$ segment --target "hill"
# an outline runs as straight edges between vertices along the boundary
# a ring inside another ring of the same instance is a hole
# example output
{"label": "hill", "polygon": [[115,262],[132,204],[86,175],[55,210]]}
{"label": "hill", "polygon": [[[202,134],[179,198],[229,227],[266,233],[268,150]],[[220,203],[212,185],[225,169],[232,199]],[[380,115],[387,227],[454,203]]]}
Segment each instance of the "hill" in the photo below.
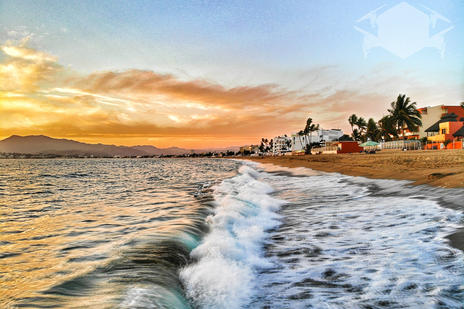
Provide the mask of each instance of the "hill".
{"label": "hill", "polygon": [[[0,153],[42,154],[68,155],[77,156],[81,155],[86,156],[110,157],[117,156],[127,157],[131,156],[176,155],[191,153],[192,150],[175,147],[165,148],[160,148],[150,145],[126,146],[122,146],[99,144],[89,144],[67,139],[57,139],[42,135],[37,135],[23,136],[13,135],[0,141]],[[227,148],[220,148],[222,149],[194,150],[192,152],[199,153],[210,151],[222,151]],[[236,150],[238,147],[230,147],[231,150]]]}

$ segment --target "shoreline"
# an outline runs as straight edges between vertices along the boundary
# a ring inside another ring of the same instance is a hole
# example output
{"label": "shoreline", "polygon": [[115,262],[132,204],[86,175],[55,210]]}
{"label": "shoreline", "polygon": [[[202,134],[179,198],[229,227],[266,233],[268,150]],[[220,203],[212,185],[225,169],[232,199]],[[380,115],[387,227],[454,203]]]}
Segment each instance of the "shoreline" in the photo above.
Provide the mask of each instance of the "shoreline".
{"label": "shoreline", "polygon": [[[448,150],[444,152],[440,151],[410,151],[406,152],[398,151],[385,151],[370,155],[366,154],[342,154],[266,157],[237,157],[237,159],[243,159],[265,164],[272,164],[278,166],[291,168],[304,167],[319,171],[339,173],[351,176],[360,176],[373,179],[383,179],[406,180],[411,181],[410,185],[416,186],[421,185],[428,185],[437,190],[441,188],[450,189],[464,189],[464,150]],[[464,228],[459,228],[454,232],[446,237],[451,246],[464,252]],[[436,201],[443,207],[462,211],[463,207],[456,198],[450,196]]]}
{"label": "shoreline", "polygon": [[464,188],[464,150],[425,151],[421,150],[413,151],[392,151],[384,150],[374,154],[366,154],[362,153],[346,154],[309,155],[291,156],[259,157],[237,157],[237,159],[249,160],[261,163],[270,163],[276,165],[287,167],[305,167],[326,172],[335,172],[351,176],[360,176],[377,179],[386,179],[407,180],[412,181],[412,185],[421,185],[426,184],[431,186],[449,188]]}

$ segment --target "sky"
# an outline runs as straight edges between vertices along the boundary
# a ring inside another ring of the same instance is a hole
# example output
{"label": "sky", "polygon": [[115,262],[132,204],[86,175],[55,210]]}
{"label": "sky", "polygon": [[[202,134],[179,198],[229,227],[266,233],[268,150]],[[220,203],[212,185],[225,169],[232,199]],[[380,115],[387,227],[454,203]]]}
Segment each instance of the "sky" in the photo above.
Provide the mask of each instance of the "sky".
{"label": "sky", "polygon": [[[178,146],[192,148],[223,147],[256,143],[263,137],[269,138],[298,131],[304,127],[306,118],[310,117],[324,128],[339,128],[349,132],[348,116],[354,113],[367,118],[379,119],[400,93],[407,94],[419,107],[438,105],[457,105],[464,100],[464,1],[330,1],[309,1],[5,1],[0,1],[0,136],[40,134],[86,142],[125,145],[154,145],[160,147]],[[362,18],[377,8],[375,13]]]}

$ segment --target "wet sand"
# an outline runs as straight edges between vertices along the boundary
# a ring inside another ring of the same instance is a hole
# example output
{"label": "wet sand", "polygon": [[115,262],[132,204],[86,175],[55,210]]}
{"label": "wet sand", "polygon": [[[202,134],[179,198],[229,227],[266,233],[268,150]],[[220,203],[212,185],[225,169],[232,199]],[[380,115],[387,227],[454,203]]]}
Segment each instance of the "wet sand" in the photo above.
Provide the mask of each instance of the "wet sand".
{"label": "wet sand", "polygon": [[269,163],[286,167],[306,167],[317,170],[328,172],[336,172],[353,176],[363,176],[368,178],[410,180],[416,185],[422,184],[426,184],[434,186],[450,188],[464,188],[464,150],[426,151],[391,151],[386,150],[371,154],[338,154],[268,157],[241,157],[241,159],[246,159],[262,163]]}

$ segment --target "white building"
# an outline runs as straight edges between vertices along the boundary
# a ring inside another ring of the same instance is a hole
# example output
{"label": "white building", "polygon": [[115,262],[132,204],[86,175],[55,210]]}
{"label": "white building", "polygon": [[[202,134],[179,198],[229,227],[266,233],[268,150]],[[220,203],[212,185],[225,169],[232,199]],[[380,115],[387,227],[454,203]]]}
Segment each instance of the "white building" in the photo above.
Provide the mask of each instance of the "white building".
{"label": "white building", "polygon": [[300,136],[296,133],[291,135],[292,147],[292,151],[296,152],[303,151],[306,147],[306,145],[313,143],[327,142],[331,141],[335,141],[339,139],[343,134],[342,130],[338,129],[332,129],[328,130],[320,129],[319,130],[312,132],[307,135]]}
{"label": "white building", "polygon": [[273,144],[272,151],[273,155],[280,155],[291,151],[291,138],[290,138],[286,136],[278,136],[273,138]]}

